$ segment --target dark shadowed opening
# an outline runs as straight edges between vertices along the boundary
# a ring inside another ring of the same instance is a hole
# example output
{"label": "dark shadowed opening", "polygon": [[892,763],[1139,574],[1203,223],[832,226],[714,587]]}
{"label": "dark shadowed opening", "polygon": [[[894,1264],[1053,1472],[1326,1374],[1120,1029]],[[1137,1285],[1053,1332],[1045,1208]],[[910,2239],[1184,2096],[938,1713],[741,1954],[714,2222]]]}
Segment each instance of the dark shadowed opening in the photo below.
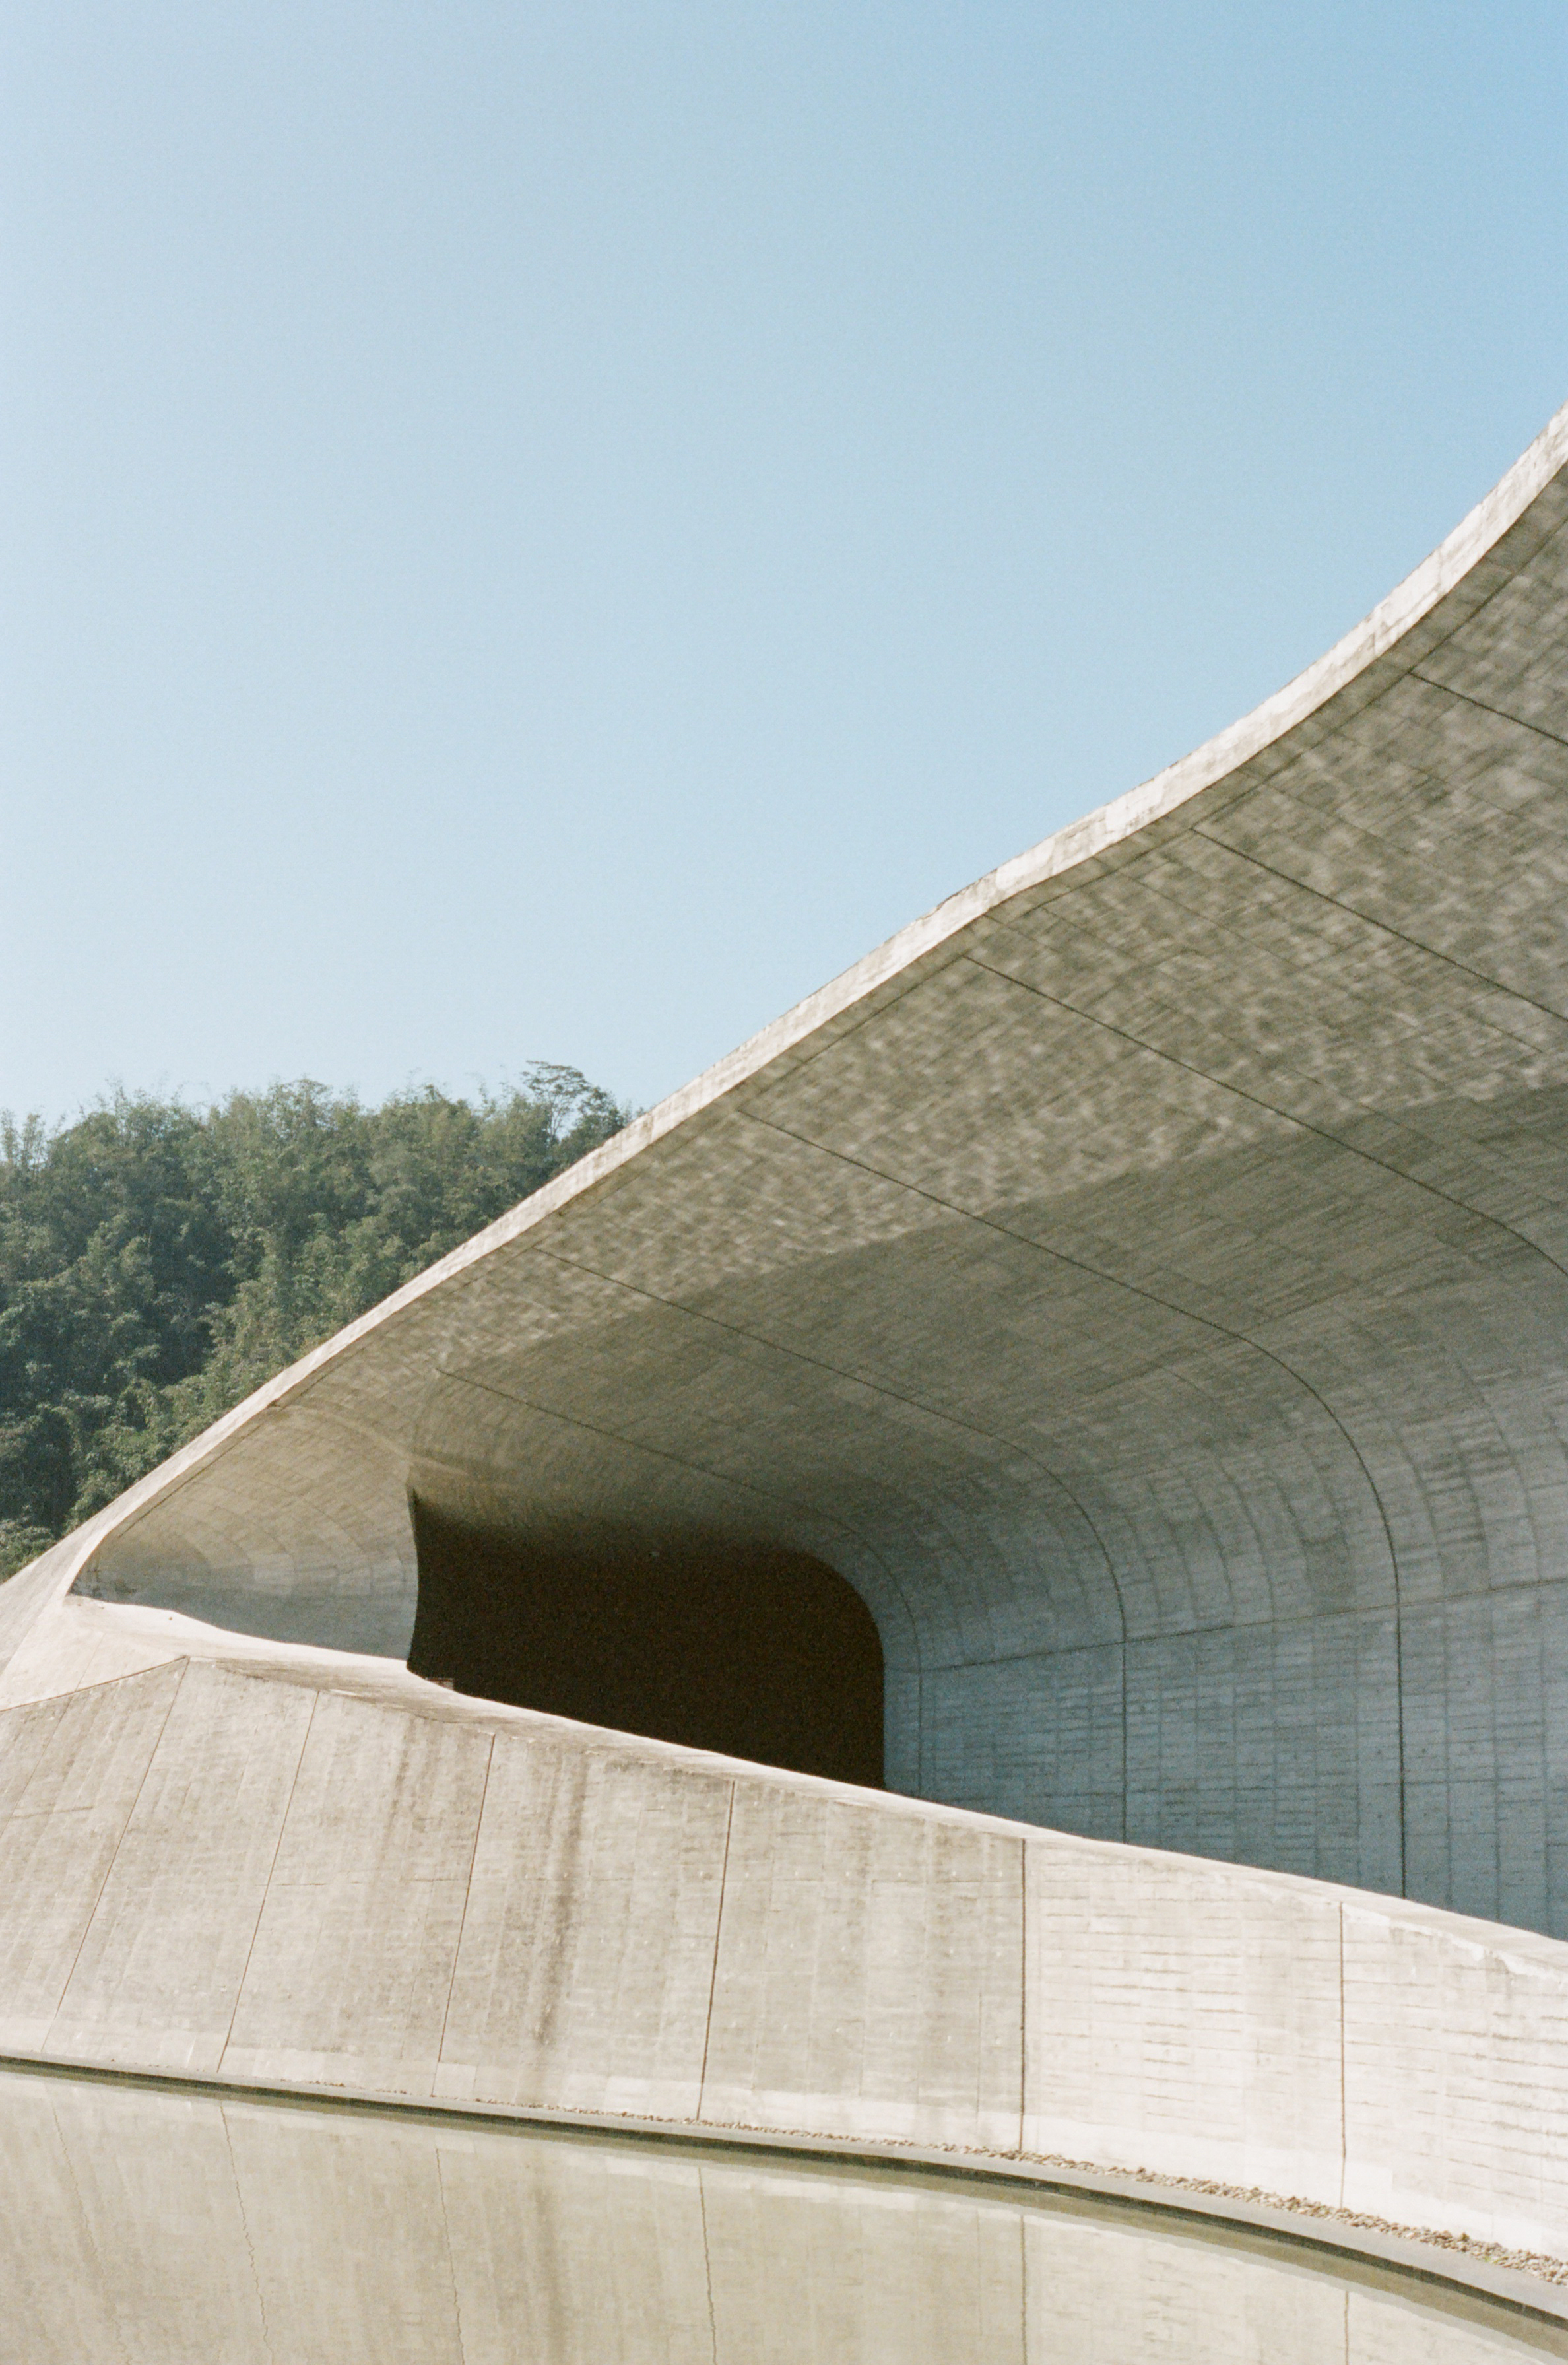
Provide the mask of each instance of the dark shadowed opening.
{"label": "dark shadowed opening", "polygon": [[879,1788],[882,1780],[883,1665],[879,1637],[868,1608],[843,1577],[810,1555],[766,1544],[738,1544],[709,1538],[526,1541],[440,1513],[415,1496],[412,1507],[419,1567],[418,1609],[409,1664],[414,1673],[480,1697],[801,1771]]}

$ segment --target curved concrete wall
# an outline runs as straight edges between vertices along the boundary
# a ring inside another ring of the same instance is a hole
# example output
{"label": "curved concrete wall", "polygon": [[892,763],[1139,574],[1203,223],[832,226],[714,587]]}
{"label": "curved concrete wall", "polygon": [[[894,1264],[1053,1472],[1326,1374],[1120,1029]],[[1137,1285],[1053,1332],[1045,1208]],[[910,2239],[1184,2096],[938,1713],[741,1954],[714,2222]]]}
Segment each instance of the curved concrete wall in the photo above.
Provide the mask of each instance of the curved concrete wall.
{"label": "curved concrete wall", "polygon": [[[178,1618],[68,1601],[11,1663],[0,1712],[0,2054],[505,2110],[606,2114],[716,2135],[751,2130],[936,2147],[994,2168],[1021,2154],[1215,2180],[1551,2254],[1568,2228],[1568,1945],[1308,1880],[1071,1837],[454,1698],[376,1661],[244,1645]],[[111,1646],[152,1659],[140,1672],[63,1690],[108,1631]]]}
{"label": "curved concrete wall", "polygon": [[888,1672],[887,1777],[900,1789],[1071,1830],[1315,1874],[1568,1934],[1568,554],[1567,413],[1433,558],[1323,663],[1196,757],[965,891],[251,1401],[115,1508],[81,1584],[106,1600],[158,1602],[244,1631],[404,1655],[417,1585],[406,1495],[520,1539],[607,1532],[808,1552],[849,1578],[879,1620]]}
{"label": "curved concrete wall", "polygon": [[[1321,665],[1196,757],[969,890],[278,1380],[0,1592],[0,2048],[243,2080],[955,2147],[993,2162],[1034,2152],[1247,2186],[1551,2251],[1568,2221],[1568,560],[1567,412],[1437,555]],[[442,1694],[402,1670],[416,1600],[409,1489],[442,1516],[527,1543],[605,1535],[810,1553],[849,1579],[879,1621],[886,1674],[889,1798]]]}

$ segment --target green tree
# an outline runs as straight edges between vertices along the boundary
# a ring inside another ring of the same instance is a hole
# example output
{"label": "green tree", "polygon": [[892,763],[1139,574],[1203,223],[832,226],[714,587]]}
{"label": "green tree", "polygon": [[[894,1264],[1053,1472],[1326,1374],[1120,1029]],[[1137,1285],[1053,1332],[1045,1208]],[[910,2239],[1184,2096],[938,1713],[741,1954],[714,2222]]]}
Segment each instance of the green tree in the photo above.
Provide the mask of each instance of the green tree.
{"label": "green tree", "polygon": [[308,1079],[242,1093],[205,1110],[122,1092],[67,1126],[0,1117],[0,1575],[18,1567],[274,1374],[616,1132],[630,1113],[573,1070],[539,1064],[507,1090],[464,1101],[426,1086],[372,1107]]}

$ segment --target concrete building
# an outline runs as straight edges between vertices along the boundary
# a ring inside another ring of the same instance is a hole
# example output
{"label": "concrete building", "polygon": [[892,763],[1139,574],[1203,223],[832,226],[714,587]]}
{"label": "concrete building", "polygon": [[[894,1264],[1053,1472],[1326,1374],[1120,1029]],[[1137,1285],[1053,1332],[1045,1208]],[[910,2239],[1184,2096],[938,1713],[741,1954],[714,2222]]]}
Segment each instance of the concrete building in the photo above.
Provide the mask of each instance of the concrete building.
{"label": "concrete building", "polygon": [[1230,2181],[1546,2248],[1568,2232],[1568,410],[1429,561],[1320,663],[1199,753],[958,895],[263,1390],[0,1593],[0,2041],[9,2052],[177,2068],[201,2076],[1068,2157]]}

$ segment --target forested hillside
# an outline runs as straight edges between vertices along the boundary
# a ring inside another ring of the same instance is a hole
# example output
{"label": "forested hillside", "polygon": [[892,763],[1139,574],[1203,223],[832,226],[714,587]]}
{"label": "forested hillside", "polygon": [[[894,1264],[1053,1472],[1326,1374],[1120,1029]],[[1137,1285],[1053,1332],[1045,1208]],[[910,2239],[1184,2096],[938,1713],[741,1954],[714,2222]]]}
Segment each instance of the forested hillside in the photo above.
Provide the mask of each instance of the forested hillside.
{"label": "forested hillside", "polygon": [[515,1089],[466,1102],[425,1088],[371,1107],[308,1081],[233,1095],[212,1108],[125,1093],[58,1129],[0,1116],[0,1576],[17,1568],[265,1380],[621,1128],[630,1113],[573,1070],[536,1065]]}

